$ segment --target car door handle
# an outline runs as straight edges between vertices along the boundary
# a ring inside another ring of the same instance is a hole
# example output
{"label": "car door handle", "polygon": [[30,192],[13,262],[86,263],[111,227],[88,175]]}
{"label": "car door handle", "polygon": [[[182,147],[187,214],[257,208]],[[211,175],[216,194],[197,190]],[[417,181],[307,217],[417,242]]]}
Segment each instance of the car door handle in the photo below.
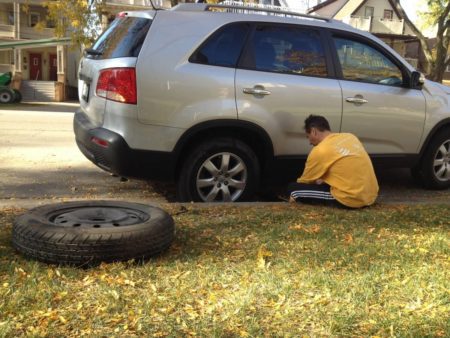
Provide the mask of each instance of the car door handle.
{"label": "car door handle", "polygon": [[346,101],[351,103],[362,104],[368,103],[369,102],[361,97],[348,97],[347,99],[346,97]]}
{"label": "car door handle", "polygon": [[271,92],[264,89],[258,88],[244,88],[243,91],[245,94],[260,95],[270,95],[271,93]]}

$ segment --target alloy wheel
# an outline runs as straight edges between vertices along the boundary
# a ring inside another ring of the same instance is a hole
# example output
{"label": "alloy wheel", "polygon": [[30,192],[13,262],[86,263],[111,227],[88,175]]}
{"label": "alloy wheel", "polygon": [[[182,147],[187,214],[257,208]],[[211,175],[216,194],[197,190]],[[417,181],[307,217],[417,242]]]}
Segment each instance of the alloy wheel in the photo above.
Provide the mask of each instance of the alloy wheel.
{"label": "alloy wheel", "polygon": [[238,156],[229,152],[223,152],[214,155],[205,160],[198,170],[196,181],[196,186],[198,194],[204,202],[232,202],[237,200],[243,193],[247,184],[248,170],[244,161]]}
{"label": "alloy wheel", "polygon": [[434,159],[433,168],[435,176],[439,181],[446,182],[450,180],[450,140],[446,140],[437,150]]}

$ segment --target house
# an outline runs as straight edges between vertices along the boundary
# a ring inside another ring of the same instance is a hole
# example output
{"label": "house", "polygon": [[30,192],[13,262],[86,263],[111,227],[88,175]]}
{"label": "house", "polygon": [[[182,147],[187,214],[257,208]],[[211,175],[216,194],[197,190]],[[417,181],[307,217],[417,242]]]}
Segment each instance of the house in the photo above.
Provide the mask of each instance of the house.
{"label": "house", "polygon": [[418,53],[412,54],[407,54],[407,46],[412,42],[417,42],[418,40],[411,28],[405,21],[401,14],[397,12],[391,0],[327,0],[316,5],[308,10],[308,13],[340,20],[358,29],[370,32],[382,40],[407,59],[410,64],[417,68],[419,55]]}
{"label": "house", "polygon": [[[47,10],[42,0],[0,0],[0,73],[13,72],[13,87],[20,90],[24,100],[33,101],[60,101],[77,98],[77,77],[78,65],[81,53],[78,49],[73,47],[69,37],[61,38],[55,38],[55,24],[47,19]],[[103,8],[102,24],[104,29],[112,21],[118,12],[129,10],[140,10],[151,7],[150,0],[105,0]],[[168,0],[152,0],[155,5],[167,5]]]}
{"label": "house", "polygon": [[66,99],[68,93],[67,88],[69,81],[67,70],[69,38],[55,39],[54,23],[46,20],[47,9],[43,6],[44,1],[30,0],[0,0],[0,72],[13,72],[13,86],[21,91],[25,100],[51,101],[55,100],[60,101]]}

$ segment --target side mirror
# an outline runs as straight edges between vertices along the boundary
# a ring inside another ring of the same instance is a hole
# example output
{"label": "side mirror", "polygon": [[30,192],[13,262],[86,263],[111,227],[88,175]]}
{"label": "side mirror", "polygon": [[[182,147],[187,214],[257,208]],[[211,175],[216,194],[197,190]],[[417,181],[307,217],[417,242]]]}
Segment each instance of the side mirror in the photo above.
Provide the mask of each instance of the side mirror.
{"label": "side mirror", "polygon": [[417,71],[413,71],[411,74],[411,79],[410,84],[411,88],[421,88],[425,82],[425,76],[421,73]]}

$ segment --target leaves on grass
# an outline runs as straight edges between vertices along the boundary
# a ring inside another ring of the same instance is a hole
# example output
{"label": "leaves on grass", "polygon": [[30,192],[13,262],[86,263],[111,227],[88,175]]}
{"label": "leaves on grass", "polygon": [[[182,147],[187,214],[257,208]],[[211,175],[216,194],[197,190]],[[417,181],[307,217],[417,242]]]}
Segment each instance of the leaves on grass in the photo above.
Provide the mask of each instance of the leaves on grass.
{"label": "leaves on grass", "polygon": [[448,273],[450,269],[449,208],[439,206],[389,207],[381,206],[352,212],[335,209],[287,205],[259,208],[231,207],[189,207],[181,213],[178,206],[171,205],[167,208],[174,216],[177,227],[176,241],[167,254],[143,263],[133,262],[106,264],[87,270],[45,264],[25,259],[14,252],[10,244],[12,222],[18,211],[0,211],[0,268],[0,336],[106,336],[125,337],[208,336],[243,337],[276,336],[364,336],[435,336],[447,336],[450,311]]}

